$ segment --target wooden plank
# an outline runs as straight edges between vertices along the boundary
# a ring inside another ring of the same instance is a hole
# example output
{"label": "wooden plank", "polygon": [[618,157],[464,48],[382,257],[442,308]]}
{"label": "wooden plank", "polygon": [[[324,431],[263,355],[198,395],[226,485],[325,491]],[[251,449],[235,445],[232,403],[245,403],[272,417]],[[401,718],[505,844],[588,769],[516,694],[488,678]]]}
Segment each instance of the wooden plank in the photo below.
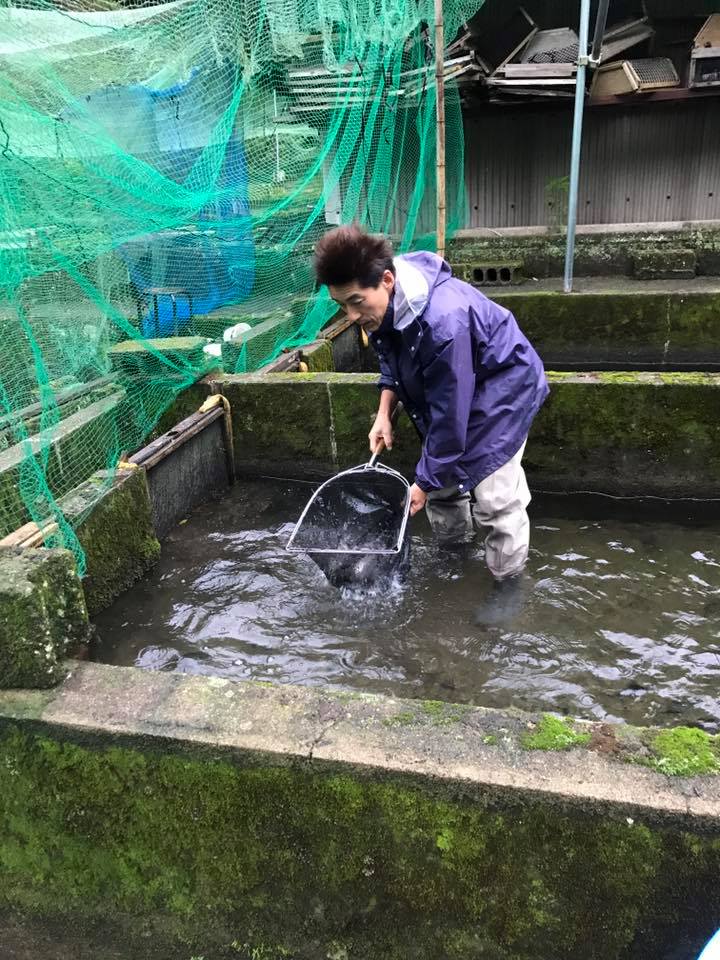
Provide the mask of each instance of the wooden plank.
{"label": "wooden plank", "polygon": [[261,369],[258,373],[266,373],[289,372],[294,369],[296,370],[301,360],[300,350],[298,349],[282,354],[275,360]]}
{"label": "wooden plank", "polygon": [[497,78],[493,76],[487,79],[487,84],[496,87],[510,88],[515,87],[537,87],[541,86],[556,87],[561,87],[574,86],[575,81],[572,79],[555,79],[557,78],[543,79],[538,78],[532,79],[525,79],[509,80]]}
{"label": "wooden plank", "polygon": [[28,537],[22,545],[25,548],[38,548],[44,545],[46,539],[58,532],[58,524],[53,521],[48,521],[38,526],[37,531],[32,535]]}
{"label": "wooden plank", "polygon": [[507,63],[503,69],[504,76],[509,79],[535,78],[539,81],[544,78],[561,77],[574,77],[577,69],[576,64],[567,63],[521,64]]}
{"label": "wooden plank", "polygon": [[58,531],[58,525],[53,519],[47,519],[39,525],[34,522],[28,522],[0,540],[0,546],[7,547],[20,547],[25,548],[42,546],[46,538]]}
{"label": "wooden plank", "polygon": [[224,410],[221,404],[206,413],[195,413],[133,455],[127,461],[145,469],[149,470],[182,446],[212,423],[224,416]]}
{"label": "wooden plank", "polygon": [[322,329],[323,338],[327,340],[332,340],[344,332],[356,322],[343,315],[341,318]]}
{"label": "wooden plank", "polygon": [[39,526],[34,522],[28,522],[0,540],[0,546],[7,547],[11,547],[22,546],[26,540],[37,532]]}

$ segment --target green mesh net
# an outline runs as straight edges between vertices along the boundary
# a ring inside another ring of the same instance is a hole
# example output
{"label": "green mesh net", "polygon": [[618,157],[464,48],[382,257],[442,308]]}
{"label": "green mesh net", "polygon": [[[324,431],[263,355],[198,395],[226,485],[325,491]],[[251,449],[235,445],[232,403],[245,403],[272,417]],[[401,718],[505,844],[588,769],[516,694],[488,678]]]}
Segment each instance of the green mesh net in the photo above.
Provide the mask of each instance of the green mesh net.
{"label": "green mesh net", "polygon": [[[74,549],[82,568],[82,551],[62,509],[61,496],[100,469],[112,471],[123,454],[140,446],[178,393],[220,363],[226,371],[257,370],[286,348],[314,340],[335,311],[325,295],[314,294],[310,258],[313,243],[332,225],[353,220],[393,236],[398,249],[432,248],[435,241],[435,63],[433,0],[179,0],[159,5],[124,5],[114,2],[29,2],[0,6],[0,373],[0,536],[27,521],[56,521],[55,541]],[[446,87],[448,229],[462,221],[464,200],[462,118],[456,89]],[[445,36],[451,41],[462,22],[481,5],[477,0],[451,0],[444,5]],[[223,332],[242,322],[252,329],[239,336],[224,342]]]}

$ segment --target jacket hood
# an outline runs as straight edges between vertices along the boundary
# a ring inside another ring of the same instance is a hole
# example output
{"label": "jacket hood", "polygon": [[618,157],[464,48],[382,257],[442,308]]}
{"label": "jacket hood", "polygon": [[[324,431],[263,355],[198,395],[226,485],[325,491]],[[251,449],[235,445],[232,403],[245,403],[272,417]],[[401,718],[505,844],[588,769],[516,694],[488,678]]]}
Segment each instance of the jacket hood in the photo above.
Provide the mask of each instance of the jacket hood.
{"label": "jacket hood", "polygon": [[395,257],[394,264],[396,272],[395,287],[393,298],[393,325],[398,330],[402,330],[424,312],[435,287],[452,276],[451,268],[444,259],[433,253],[423,251]]}

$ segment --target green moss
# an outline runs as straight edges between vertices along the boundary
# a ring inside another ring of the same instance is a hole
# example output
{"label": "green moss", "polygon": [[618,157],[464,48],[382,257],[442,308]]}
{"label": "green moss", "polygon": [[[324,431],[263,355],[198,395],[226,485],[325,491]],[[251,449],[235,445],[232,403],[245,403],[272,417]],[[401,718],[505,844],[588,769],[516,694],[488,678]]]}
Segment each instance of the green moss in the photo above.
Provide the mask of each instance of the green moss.
{"label": "green moss", "polygon": [[485,745],[497,745],[499,741],[497,736],[492,734],[483,736],[482,741]]}
{"label": "green moss", "polygon": [[601,374],[566,377],[551,376],[551,394],[532,427],[526,459],[529,474],[558,489],[592,489],[610,493],[670,496],[710,496],[720,468],[720,379],[710,374]]}
{"label": "green moss", "polygon": [[591,738],[589,733],[577,733],[573,728],[572,721],[561,719],[551,714],[545,713],[542,717],[536,728],[532,733],[524,734],[521,739],[522,746],[527,749],[550,750],[565,750],[588,743]]}
{"label": "green moss", "polygon": [[667,890],[679,891],[686,876],[695,908],[703,897],[709,916],[720,904],[715,877],[720,866],[720,845],[701,837],[681,838],[607,817],[591,819],[540,803],[526,803],[521,817],[486,806],[481,799],[466,799],[397,781],[377,782],[303,768],[250,766],[125,748],[93,749],[5,728],[0,731],[0,906],[69,926],[74,932],[101,921],[129,955],[174,957],[323,957],[342,948],[350,959],[406,960],[409,948],[418,960],[473,956],[461,947],[504,960],[536,960],[537,956],[594,960],[620,960],[640,929],[646,932],[667,923],[669,936],[686,902],[667,901]]}
{"label": "green moss", "polygon": [[[532,426],[525,462],[532,481],[549,489],[585,489],[626,495],[697,496],[713,495],[720,467],[720,378],[714,374],[690,373],[662,374],[622,372],[587,373],[550,373],[551,394]],[[362,462],[368,456],[367,435],[378,401],[373,375],[319,374],[278,375],[222,378],[223,389],[233,405],[236,453],[239,471],[278,470],[292,476],[330,474],[338,468]],[[383,459],[410,476],[419,456],[419,444],[407,416],[397,423],[395,448]]]}
{"label": "green moss", "polygon": [[424,715],[429,718],[434,725],[447,725],[459,722],[463,716],[467,713],[470,707],[463,704],[453,704],[440,701],[421,701],[421,710]]}
{"label": "green moss", "polygon": [[551,357],[553,361],[582,362],[662,362],[668,331],[668,294],[643,292],[630,293],[620,290],[597,293],[527,292],[522,287],[512,291],[503,290],[491,294],[492,298],[513,312],[523,330],[544,357]]}
{"label": "green moss", "polygon": [[720,737],[713,737],[698,728],[679,727],[662,731],[655,735],[651,743],[652,757],[644,762],[655,769],[668,775],[687,776],[710,774],[720,772]]}
{"label": "green moss", "polygon": [[458,723],[471,708],[463,704],[456,704],[439,701],[420,701],[416,709],[412,710],[404,710],[390,717],[383,719],[383,724],[388,727],[418,725],[429,724],[433,726],[447,726]]}
{"label": "green moss", "polygon": [[[0,688],[48,688],[59,682],[67,672],[64,658],[88,638],[88,617],[82,590],[72,554],[64,550],[5,548],[0,551]],[[30,711],[39,706],[36,700]]]}
{"label": "green moss", "polygon": [[242,943],[238,941],[234,941],[230,946],[242,960],[284,960],[291,957],[291,952],[282,946],[274,946],[262,943],[258,944]]}
{"label": "green moss", "polygon": [[85,553],[86,575],[83,583],[89,612],[93,615],[108,606],[118,596],[144,575],[160,556],[160,545],[155,535],[145,473],[142,469],[131,471],[110,471],[99,473],[69,495],[60,503],[65,515],[76,527],[78,539]]}
{"label": "green moss", "polygon": [[407,726],[412,725],[418,722],[418,716],[416,713],[409,711],[403,711],[393,716],[383,719],[383,725],[390,727],[395,726]]}
{"label": "green moss", "polygon": [[330,404],[328,387],[323,378],[330,375],[306,374],[280,374],[254,377],[223,377],[221,381],[222,391],[230,402],[233,413],[233,433],[237,469],[241,474],[257,469],[287,471],[292,476],[319,472],[330,473],[336,468],[331,432]]}
{"label": "green moss", "polygon": [[660,279],[680,279],[693,278],[696,272],[697,264],[697,258],[694,250],[686,247],[672,247],[666,244],[658,246],[645,243],[632,249],[631,254],[633,261],[633,273],[636,278],[645,280]]}
{"label": "green moss", "polygon": [[717,376],[711,373],[697,372],[684,372],[662,372],[658,374],[660,381],[665,384],[676,386],[699,386],[708,387],[716,389],[720,386],[720,381]]}
{"label": "green moss", "polygon": [[309,372],[313,373],[334,371],[334,365],[332,347],[329,341],[321,341],[302,351],[302,359],[307,363]]}

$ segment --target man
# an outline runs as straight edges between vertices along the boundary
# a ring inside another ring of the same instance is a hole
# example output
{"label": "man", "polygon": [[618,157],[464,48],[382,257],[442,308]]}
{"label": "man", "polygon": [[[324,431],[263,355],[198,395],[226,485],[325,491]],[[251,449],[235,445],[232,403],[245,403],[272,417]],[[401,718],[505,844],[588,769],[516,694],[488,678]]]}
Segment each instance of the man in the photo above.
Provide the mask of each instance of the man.
{"label": "man", "polygon": [[389,242],[354,225],[339,227],[326,234],[316,246],[314,264],[317,281],[327,285],[331,296],[368,335],[378,357],[381,372],[379,409],[369,436],[371,452],[382,438],[391,449],[393,436],[390,416],[401,399],[424,442],[410,494],[412,516],[425,507],[432,529],[445,542],[466,542],[473,537],[473,523],[488,530],[485,545],[485,560],[499,590],[480,621],[503,619],[508,605],[497,601],[498,594],[517,596],[517,587],[529,550],[528,489],[521,461],[530,424],[548,393],[542,362],[509,311],[486,298],[479,290],[453,277],[449,265],[434,253],[422,252],[394,257]]}

